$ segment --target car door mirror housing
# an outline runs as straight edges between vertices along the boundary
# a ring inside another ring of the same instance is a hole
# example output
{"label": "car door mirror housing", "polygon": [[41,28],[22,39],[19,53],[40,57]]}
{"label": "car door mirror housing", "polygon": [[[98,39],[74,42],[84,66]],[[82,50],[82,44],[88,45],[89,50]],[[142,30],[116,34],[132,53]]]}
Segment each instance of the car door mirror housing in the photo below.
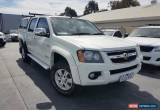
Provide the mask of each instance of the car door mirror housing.
{"label": "car door mirror housing", "polygon": [[128,37],[129,35],[129,33],[125,33],[124,36],[124,37]]}
{"label": "car door mirror housing", "polygon": [[50,37],[48,36],[51,34],[47,33],[47,32],[45,28],[37,28],[34,30],[34,34],[38,36]]}

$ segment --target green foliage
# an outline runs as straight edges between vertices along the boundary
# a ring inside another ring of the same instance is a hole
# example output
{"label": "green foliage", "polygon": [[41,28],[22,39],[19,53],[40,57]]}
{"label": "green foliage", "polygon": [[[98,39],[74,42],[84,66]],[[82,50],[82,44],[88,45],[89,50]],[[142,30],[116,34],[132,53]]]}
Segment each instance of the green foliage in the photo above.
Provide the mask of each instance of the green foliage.
{"label": "green foliage", "polygon": [[87,6],[86,6],[84,11],[84,15],[89,14],[94,12],[94,13],[98,11],[99,11],[98,3],[93,0],[92,0],[88,2]]}
{"label": "green foliage", "polygon": [[77,12],[73,9],[69,7],[66,7],[65,10],[65,12],[60,14],[60,16],[65,16],[63,15],[67,16],[72,17],[77,17]]}
{"label": "green foliage", "polygon": [[117,0],[115,1],[111,1],[110,4],[112,10],[116,9],[125,8],[131,7],[140,6],[140,3],[136,0],[120,0],[122,1]]}

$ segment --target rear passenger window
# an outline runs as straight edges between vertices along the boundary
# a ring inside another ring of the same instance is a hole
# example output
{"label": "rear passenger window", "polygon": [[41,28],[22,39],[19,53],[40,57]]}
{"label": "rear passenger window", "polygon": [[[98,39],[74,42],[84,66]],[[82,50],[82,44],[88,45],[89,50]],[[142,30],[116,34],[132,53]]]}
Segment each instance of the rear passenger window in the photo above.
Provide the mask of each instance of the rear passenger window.
{"label": "rear passenger window", "polygon": [[37,21],[37,18],[33,18],[30,23],[28,30],[29,32],[33,32]]}
{"label": "rear passenger window", "polygon": [[26,29],[28,24],[28,19],[23,19],[21,22],[20,28]]}
{"label": "rear passenger window", "polygon": [[37,25],[37,28],[45,28],[48,34],[49,32],[50,34],[48,23],[46,18],[40,18]]}

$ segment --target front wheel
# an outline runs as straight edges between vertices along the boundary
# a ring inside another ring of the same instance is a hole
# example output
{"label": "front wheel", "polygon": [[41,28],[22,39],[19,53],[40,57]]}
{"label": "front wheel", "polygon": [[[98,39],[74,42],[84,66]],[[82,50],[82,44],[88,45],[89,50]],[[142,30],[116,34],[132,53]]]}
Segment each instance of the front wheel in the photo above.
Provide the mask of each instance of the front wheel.
{"label": "front wheel", "polygon": [[72,75],[68,64],[62,62],[58,62],[58,64],[57,62],[53,68],[52,67],[51,76],[51,81],[56,90],[60,93],[64,95],[71,95],[75,90],[76,86],[73,81]]}

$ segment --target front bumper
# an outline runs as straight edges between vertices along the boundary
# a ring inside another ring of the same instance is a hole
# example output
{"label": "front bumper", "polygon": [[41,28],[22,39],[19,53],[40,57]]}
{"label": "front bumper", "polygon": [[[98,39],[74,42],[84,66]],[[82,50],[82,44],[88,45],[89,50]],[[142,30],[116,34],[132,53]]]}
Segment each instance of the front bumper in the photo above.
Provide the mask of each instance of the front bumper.
{"label": "front bumper", "polygon": [[18,41],[18,36],[11,36],[11,40],[16,41]]}
{"label": "front bumper", "polygon": [[[138,57],[133,61],[132,62],[120,63],[116,64],[111,62],[110,60],[105,59],[105,63],[97,64],[98,63],[94,64],[84,63],[79,63],[78,66],[77,64],[79,73],[81,84],[82,86],[97,85],[104,85],[109,83],[118,82],[120,80],[120,76],[130,73],[131,73],[135,74],[139,72],[141,68],[141,59],[142,58]],[[91,72],[96,72],[99,71],[101,72],[101,75],[96,79],[95,80],[91,80],[88,76]],[[111,70],[119,70],[130,67],[134,67],[132,66],[137,65],[137,67],[133,69],[130,69],[124,72],[119,71],[119,72],[115,74],[111,74]]]}
{"label": "front bumper", "polygon": [[152,64],[150,65],[160,66],[160,52],[156,52],[152,51],[153,52],[142,52],[143,57],[143,61],[142,62],[146,64]]}

